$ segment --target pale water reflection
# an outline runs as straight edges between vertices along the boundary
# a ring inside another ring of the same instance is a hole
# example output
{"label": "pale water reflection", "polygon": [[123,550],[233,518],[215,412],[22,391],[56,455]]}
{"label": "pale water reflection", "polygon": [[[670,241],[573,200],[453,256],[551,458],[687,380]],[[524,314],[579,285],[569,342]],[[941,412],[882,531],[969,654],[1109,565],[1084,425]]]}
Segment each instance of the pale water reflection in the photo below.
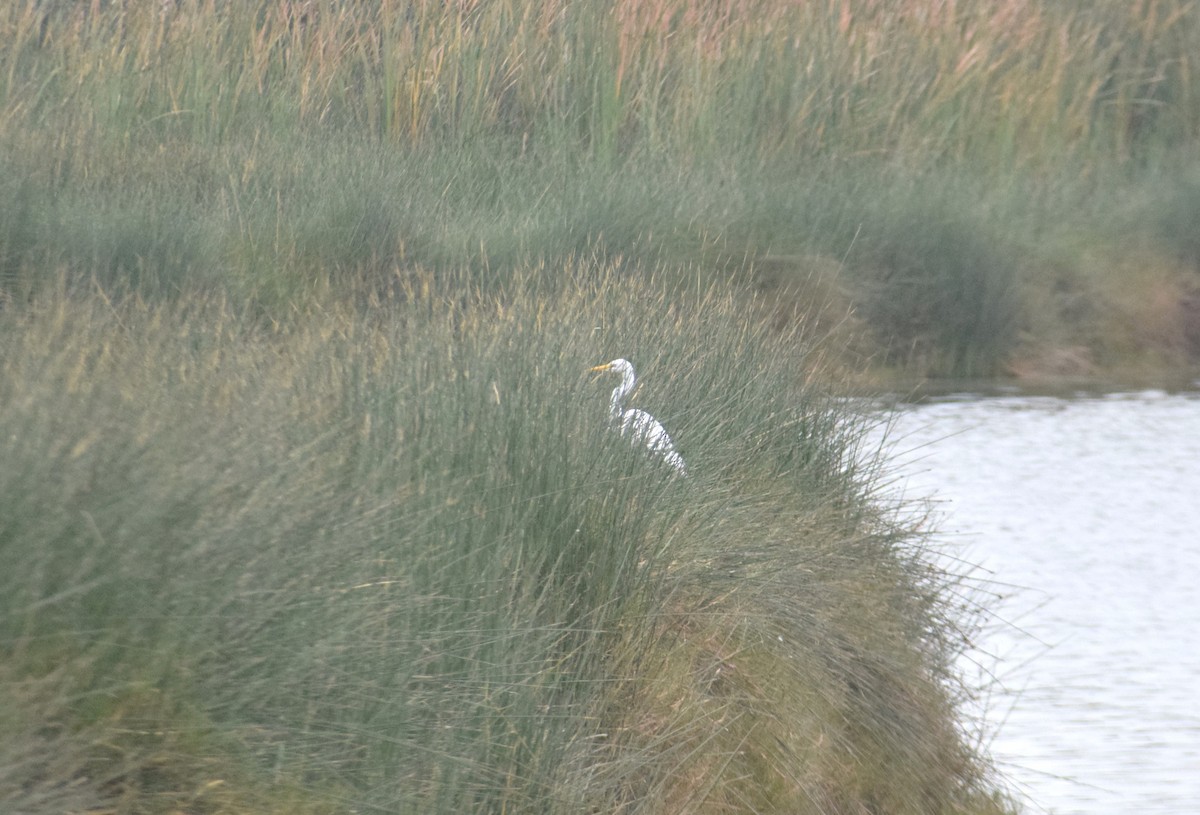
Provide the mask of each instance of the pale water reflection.
{"label": "pale water reflection", "polygon": [[1200,810],[1200,396],[1149,392],[1073,399],[1026,397],[950,399],[901,408],[890,438],[904,477],[896,486],[910,496],[936,496],[943,535],[963,557],[982,566],[975,575],[1004,597],[996,611],[1014,627],[990,626],[967,670],[994,671],[999,684],[984,714],[995,732],[991,753],[1033,812],[1180,815]]}

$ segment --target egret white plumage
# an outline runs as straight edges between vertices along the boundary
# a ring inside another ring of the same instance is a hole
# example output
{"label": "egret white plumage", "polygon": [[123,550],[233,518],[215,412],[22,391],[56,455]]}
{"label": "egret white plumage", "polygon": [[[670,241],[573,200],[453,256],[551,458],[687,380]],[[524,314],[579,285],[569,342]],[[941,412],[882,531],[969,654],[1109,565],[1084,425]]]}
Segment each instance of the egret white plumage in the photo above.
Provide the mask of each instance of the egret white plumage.
{"label": "egret white plumage", "polygon": [[659,456],[679,473],[686,476],[686,466],[684,460],[676,451],[673,443],[662,424],[647,412],[633,408],[622,410],[622,402],[632,391],[636,382],[634,366],[626,359],[621,358],[590,368],[594,372],[611,372],[620,374],[623,381],[612,391],[610,405],[610,416],[613,427],[636,444],[639,440],[653,453]]}

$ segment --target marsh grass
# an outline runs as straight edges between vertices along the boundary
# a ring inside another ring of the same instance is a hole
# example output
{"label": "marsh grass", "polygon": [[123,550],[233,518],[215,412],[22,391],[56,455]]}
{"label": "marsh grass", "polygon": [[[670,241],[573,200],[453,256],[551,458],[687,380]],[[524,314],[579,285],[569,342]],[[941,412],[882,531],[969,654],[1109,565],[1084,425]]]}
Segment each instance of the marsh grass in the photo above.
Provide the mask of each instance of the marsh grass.
{"label": "marsh grass", "polygon": [[[165,812],[190,804],[216,811],[542,811],[717,812],[748,805],[824,812],[884,801],[895,811],[989,811],[985,766],[956,736],[949,664],[957,645],[929,628],[930,615],[957,614],[919,555],[920,535],[872,501],[874,467],[857,447],[867,422],[812,384],[813,339],[744,320],[742,294],[707,287],[688,296],[650,276],[580,261],[552,291],[537,285],[469,297],[429,276],[399,280],[394,297],[330,298],[308,313],[274,327],[217,295],[192,295],[167,304],[58,291],[3,315],[3,506],[5,707],[15,721],[4,742],[0,796],[17,811],[106,806],[129,812]],[[622,353],[635,358],[644,381],[634,399],[668,426],[694,474],[686,480],[606,429],[607,383],[588,378],[586,368]],[[14,745],[37,745],[23,759]]]}
{"label": "marsh grass", "polygon": [[[0,9],[0,540],[1,802],[19,811],[536,812],[992,812],[1005,809],[985,760],[958,728],[953,658],[975,618],[958,582],[927,565],[920,520],[876,500],[880,459],[859,448],[866,420],[825,388],[844,373],[843,350],[926,374],[994,373],[1031,327],[1061,325],[1077,291],[1093,297],[1073,337],[1111,337],[1110,323],[1164,310],[1107,307],[1127,286],[1128,253],[1108,263],[1112,287],[1074,249],[1101,233],[1158,235],[1176,263],[1152,266],[1161,292],[1187,292],[1189,192],[1143,196],[1144,208],[1111,204],[1177,173],[1197,135],[1196,10],[1180,1],[1039,8],[1019,3],[456,3],[211,2],[27,3]],[[693,475],[683,481],[605,429],[606,383],[588,380],[586,368],[620,355],[634,359],[643,381],[633,400],[667,425]]]}
{"label": "marsh grass", "polygon": [[[1174,175],[1171,181],[1154,185],[1140,219],[1151,225],[1149,238],[1162,248],[1165,254],[1174,255],[1178,260],[1197,273],[1196,277],[1200,283],[1200,175],[1184,172]],[[1137,234],[1141,232],[1135,224],[1130,232]]]}
{"label": "marsh grass", "polygon": [[[78,278],[169,292],[209,286],[284,312],[330,272],[389,281],[397,265],[446,270],[465,268],[501,280],[516,268],[593,253],[653,265],[743,269],[764,258],[812,253],[857,265],[845,278],[886,346],[877,358],[932,374],[995,373],[1013,350],[1011,269],[1039,264],[1045,223],[1063,224],[1064,233],[1104,236],[1121,220],[1123,199],[1174,174],[1152,170],[1187,155],[1200,123],[1194,60],[1200,14],[1183,1],[1039,7],[1026,3],[973,2],[934,7],[917,3],[648,2],[523,3],[263,2],[230,6],[199,0],[84,5],[27,1],[0,10],[0,163],[6,174],[0,252],[6,299],[66,270]],[[901,317],[871,304],[910,302],[942,284],[951,290],[920,309],[929,315],[986,311],[981,330],[929,331],[927,317]],[[950,224],[938,201],[909,201],[884,186],[920,192],[942,183],[978,194],[956,197]],[[1163,213],[1137,227],[1183,247],[1188,230]],[[880,275],[881,252],[921,267]],[[1065,201],[1053,193],[1091,178],[1091,194]],[[1023,326],[1053,322],[1023,313]]]}
{"label": "marsh grass", "polygon": [[1002,150],[1030,157],[1082,143],[1107,149],[1128,149],[1142,139],[1184,139],[1196,127],[1194,65],[1181,57],[1195,40],[1196,18],[1184,2],[1152,2],[1041,9],[1024,4],[976,2],[932,9],[915,3],[784,4],[770,0],[714,4],[652,2],[527,4],[513,0],[469,5],[299,2],[244,4],[226,9],[201,0],[165,4],[146,0],[109,7],[11,3],[2,21],[11,47],[1,90],[18,116],[69,114],[121,142],[146,131],[212,140],[257,127],[326,123],[400,142],[471,142],[486,133],[569,143],[609,162],[633,145],[720,153],[744,138],[753,152],[833,149],[847,155],[897,146],[954,155]]}
{"label": "marsh grass", "polygon": [[908,199],[902,202],[890,201],[867,216],[871,225],[863,230],[854,251],[861,276],[862,299],[869,324],[893,335],[881,342],[900,367],[948,376],[986,376],[996,371],[1016,343],[1020,312],[1018,245],[1005,236],[977,208],[959,206],[971,193],[962,187],[938,188],[919,183],[915,189],[899,186],[889,194]]}

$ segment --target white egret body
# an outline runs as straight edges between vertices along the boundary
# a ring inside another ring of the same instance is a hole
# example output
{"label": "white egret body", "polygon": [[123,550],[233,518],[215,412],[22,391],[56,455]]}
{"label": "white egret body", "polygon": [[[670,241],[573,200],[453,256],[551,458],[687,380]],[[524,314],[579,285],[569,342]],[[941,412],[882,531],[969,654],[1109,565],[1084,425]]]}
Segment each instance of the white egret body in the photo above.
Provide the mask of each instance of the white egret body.
{"label": "white egret body", "polygon": [[636,382],[636,375],[632,363],[625,359],[617,359],[608,363],[590,368],[595,372],[613,372],[622,375],[622,382],[612,391],[610,405],[610,416],[613,426],[634,443],[641,442],[653,453],[659,456],[680,474],[686,476],[686,464],[676,451],[673,443],[662,424],[647,412],[633,408],[622,410],[622,402],[632,391]]}

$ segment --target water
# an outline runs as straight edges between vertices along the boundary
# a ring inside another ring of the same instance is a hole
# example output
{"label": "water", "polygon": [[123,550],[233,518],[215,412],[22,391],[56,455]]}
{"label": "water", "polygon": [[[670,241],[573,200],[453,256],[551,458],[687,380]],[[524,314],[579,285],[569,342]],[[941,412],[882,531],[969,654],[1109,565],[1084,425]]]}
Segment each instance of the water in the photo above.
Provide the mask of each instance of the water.
{"label": "water", "polygon": [[1007,623],[989,626],[964,664],[983,683],[994,673],[994,689],[983,714],[994,736],[990,751],[1030,812],[1165,815],[1200,814],[1200,396],[1148,392],[1077,399],[1025,397],[950,399],[901,409],[891,439],[904,478],[895,485],[911,497],[936,495],[944,536],[966,560],[980,564],[980,586],[1001,596],[995,610]]}

